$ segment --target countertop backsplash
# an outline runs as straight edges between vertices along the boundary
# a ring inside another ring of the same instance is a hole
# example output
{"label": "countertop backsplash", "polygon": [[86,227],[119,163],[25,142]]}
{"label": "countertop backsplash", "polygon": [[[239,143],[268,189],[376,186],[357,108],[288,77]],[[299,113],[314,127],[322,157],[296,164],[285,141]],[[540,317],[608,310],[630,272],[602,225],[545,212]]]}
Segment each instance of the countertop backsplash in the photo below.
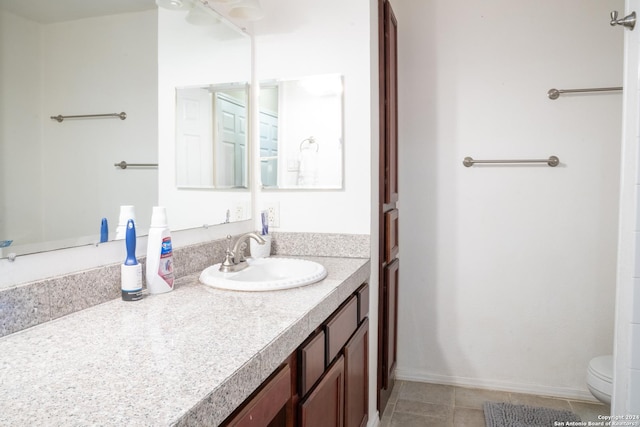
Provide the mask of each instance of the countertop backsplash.
{"label": "countertop backsplash", "polygon": [[[0,337],[121,297],[120,282],[120,264],[112,264],[88,270],[18,285],[0,291]],[[329,233],[273,233],[272,255],[322,256],[356,258],[370,258],[370,235],[333,234]],[[173,254],[176,271],[176,279],[198,272],[209,266],[222,261],[226,248],[226,238],[174,249]],[[141,256],[140,261],[145,268],[145,259]]]}

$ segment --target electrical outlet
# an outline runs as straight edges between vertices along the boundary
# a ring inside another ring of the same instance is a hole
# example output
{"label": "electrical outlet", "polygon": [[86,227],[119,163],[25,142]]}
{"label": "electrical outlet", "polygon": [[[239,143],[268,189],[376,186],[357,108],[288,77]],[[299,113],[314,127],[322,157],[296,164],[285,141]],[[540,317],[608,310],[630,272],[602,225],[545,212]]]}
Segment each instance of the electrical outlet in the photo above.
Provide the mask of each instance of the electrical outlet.
{"label": "electrical outlet", "polygon": [[243,203],[239,203],[235,205],[234,218],[234,220],[239,221],[244,220],[245,218],[245,209]]}
{"label": "electrical outlet", "polygon": [[268,214],[269,227],[278,228],[280,225],[280,221],[279,202],[269,202],[264,204],[266,210]]}

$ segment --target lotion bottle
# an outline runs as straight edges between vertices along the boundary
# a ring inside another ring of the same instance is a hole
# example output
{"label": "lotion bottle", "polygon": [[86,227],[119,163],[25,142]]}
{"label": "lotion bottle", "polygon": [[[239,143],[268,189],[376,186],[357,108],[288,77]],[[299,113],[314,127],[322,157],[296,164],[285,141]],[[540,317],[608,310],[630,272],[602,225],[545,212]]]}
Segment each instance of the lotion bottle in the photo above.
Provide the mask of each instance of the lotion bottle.
{"label": "lotion bottle", "polygon": [[172,245],[170,231],[168,227],[166,211],[165,207],[153,207],[150,229],[148,235],[148,241],[146,263],[146,282],[149,293],[154,294],[164,293],[173,290],[174,280],[174,275],[172,253]]}

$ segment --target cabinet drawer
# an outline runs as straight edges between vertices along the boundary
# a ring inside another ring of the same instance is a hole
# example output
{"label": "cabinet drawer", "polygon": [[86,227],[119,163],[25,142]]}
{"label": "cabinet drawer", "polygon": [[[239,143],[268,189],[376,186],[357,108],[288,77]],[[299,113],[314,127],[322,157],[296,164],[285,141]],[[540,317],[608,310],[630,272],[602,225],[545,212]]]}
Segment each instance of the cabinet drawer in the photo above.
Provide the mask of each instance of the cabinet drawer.
{"label": "cabinet drawer", "polygon": [[358,303],[358,323],[360,323],[368,316],[369,308],[369,285],[365,284],[357,291]]}
{"label": "cabinet drawer", "polygon": [[337,355],[356,329],[358,322],[358,300],[356,296],[352,296],[345,305],[341,308],[327,321],[325,326],[326,340],[326,365],[330,364]]}
{"label": "cabinet drawer", "polygon": [[306,343],[302,345],[299,351],[300,395],[305,396],[315,383],[323,374],[325,367],[325,335],[324,331],[319,331],[316,335],[310,338]]}

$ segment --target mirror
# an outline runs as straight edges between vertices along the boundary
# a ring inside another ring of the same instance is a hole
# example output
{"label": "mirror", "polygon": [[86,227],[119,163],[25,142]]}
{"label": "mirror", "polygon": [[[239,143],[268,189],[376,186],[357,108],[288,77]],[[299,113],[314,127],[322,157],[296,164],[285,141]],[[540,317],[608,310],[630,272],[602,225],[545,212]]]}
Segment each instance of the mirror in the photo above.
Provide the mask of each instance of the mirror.
{"label": "mirror", "polygon": [[248,35],[218,16],[209,25],[197,26],[188,23],[189,12],[159,9],[159,82],[158,86],[159,106],[159,158],[163,167],[159,177],[159,201],[170,212],[173,228],[186,228],[195,225],[216,224],[251,219],[251,194],[248,187],[248,131],[247,116],[249,83],[251,79],[251,40]]}
{"label": "mirror", "polygon": [[[203,74],[195,83],[204,84],[250,80],[251,42],[247,36],[208,10],[207,26],[195,26],[192,12],[188,23],[184,13],[158,9],[154,0],[106,0],[99,2],[32,0],[0,0],[0,63],[4,64],[0,78],[0,128],[0,258],[12,253],[18,255],[96,243],[100,240],[101,219],[108,218],[109,240],[114,238],[121,205],[135,205],[138,234],[144,234],[149,223],[152,206],[167,202],[170,226],[176,230],[249,218],[250,194],[234,195],[229,203],[225,194],[214,195],[197,192],[191,197],[201,203],[227,207],[223,213],[202,208],[203,216],[193,216],[181,209],[171,210],[172,199],[164,198],[159,186],[170,185],[175,189],[175,142],[172,134],[170,150],[161,145],[161,120],[166,120],[166,110],[173,117],[176,87],[194,83],[177,81],[171,85],[171,107],[160,94],[164,66],[176,73],[185,54],[189,57],[190,41],[194,39],[209,47],[207,55],[216,49],[219,40],[235,47],[235,54],[211,68],[206,58],[183,65],[201,69]],[[173,38],[169,49],[160,49],[161,38]],[[59,122],[55,116],[76,116],[114,114],[107,116],[66,118]],[[123,160],[131,166],[124,168],[118,166]],[[162,177],[172,174],[169,185]],[[232,206],[242,206],[229,214]]]}
{"label": "mirror", "polygon": [[176,88],[176,152],[177,188],[226,189],[248,189],[247,167],[248,143],[247,125],[248,109],[248,85],[243,83]]}
{"label": "mirror", "polygon": [[261,181],[264,189],[343,189],[343,81],[342,76],[334,74],[306,77],[293,80],[268,81],[261,83],[259,120],[260,126],[260,151]]}

